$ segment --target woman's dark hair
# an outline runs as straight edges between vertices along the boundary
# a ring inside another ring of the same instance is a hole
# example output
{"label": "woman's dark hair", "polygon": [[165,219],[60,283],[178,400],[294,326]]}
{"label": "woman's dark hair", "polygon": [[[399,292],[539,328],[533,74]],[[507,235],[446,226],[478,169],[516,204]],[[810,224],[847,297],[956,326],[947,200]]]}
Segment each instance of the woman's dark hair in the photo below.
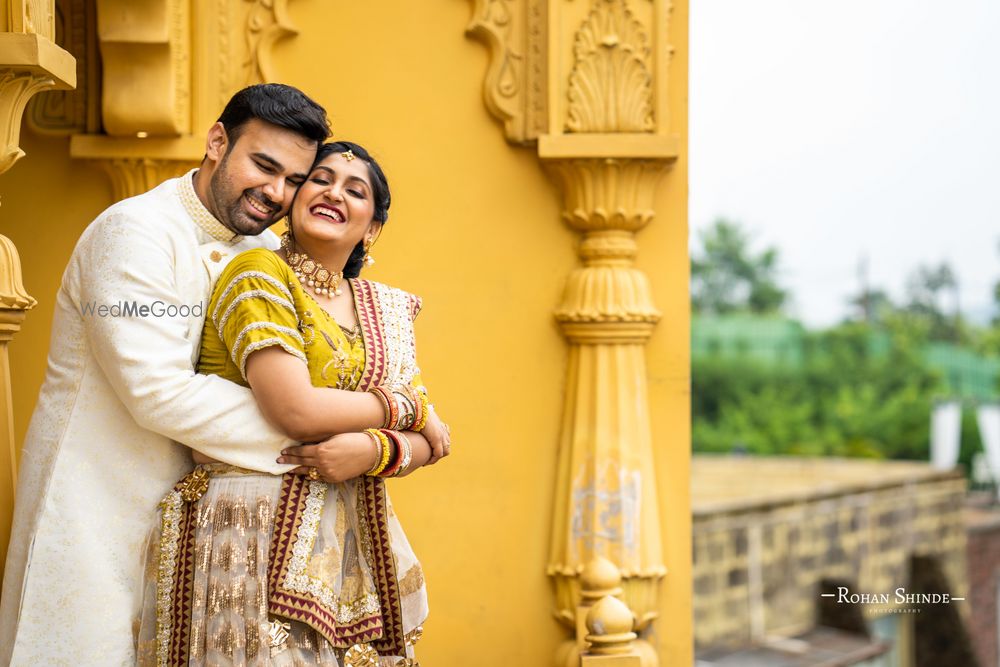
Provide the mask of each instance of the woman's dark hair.
{"label": "woman's dark hair", "polygon": [[239,91],[230,99],[218,120],[224,126],[229,142],[235,144],[246,124],[254,118],[292,131],[318,143],[325,141],[330,133],[325,109],[298,89],[284,84],[268,83],[249,86]]}
{"label": "woman's dark hair", "polygon": [[[344,141],[336,141],[320,145],[314,163],[314,167],[333,154],[351,151],[355,157],[367,164],[374,205],[373,220],[384,225],[387,220],[388,212],[391,202],[391,195],[386,177],[380,166],[365,148],[352,142]],[[355,278],[360,274],[365,253],[363,239],[354,248],[343,270],[344,278]]]}

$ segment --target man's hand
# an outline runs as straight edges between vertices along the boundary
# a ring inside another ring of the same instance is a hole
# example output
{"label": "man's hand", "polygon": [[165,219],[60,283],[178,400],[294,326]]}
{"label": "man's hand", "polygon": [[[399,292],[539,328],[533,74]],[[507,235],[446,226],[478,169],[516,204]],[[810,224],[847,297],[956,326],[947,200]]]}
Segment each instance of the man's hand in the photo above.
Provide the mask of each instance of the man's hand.
{"label": "man's hand", "polygon": [[338,483],[361,476],[375,466],[376,449],[371,437],[362,432],[339,434],[319,443],[295,446],[284,449],[277,462],[297,465],[298,467],[288,472],[301,475],[308,475],[311,468],[316,468],[320,478],[329,483]]}
{"label": "man's hand", "polygon": [[431,457],[427,465],[433,464],[450,454],[450,428],[440,418],[436,413],[432,407],[424,428],[421,433],[426,439],[431,448]]}

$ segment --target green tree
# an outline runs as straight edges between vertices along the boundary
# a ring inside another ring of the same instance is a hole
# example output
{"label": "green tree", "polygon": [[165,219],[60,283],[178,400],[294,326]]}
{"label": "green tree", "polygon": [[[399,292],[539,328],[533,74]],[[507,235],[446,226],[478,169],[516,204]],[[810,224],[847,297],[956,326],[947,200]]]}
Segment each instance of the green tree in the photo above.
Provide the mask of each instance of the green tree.
{"label": "green tree", "polygon": [[934,399],[944,389],[940,377],[927,367],[920,352],[925,339],[920,332],[903,327],[890,331],[855,321],[808,336],[802,365],[770,365],[759,362],[718,358],[695,359],[692,369],[693,439],[695,451],[728,452],[737,449],[756,454],[821,455],[924,459],[928,456],[930,411]]}
{"label": "green tree", "polygon": [[[956,274],[946,261],[936,266],[921,265],[917,267],[909,277],[907,284],[908,303],[903,307],[905,311],[924,321],[931,339],[958,343],[966,341],[969,336],[959,308],[959,286]],[[952,303],[950,310],[945,306],[946,295],[950,295]]]}
{"label": "green tree", "polygon": [[700,248],[691,258],[691,275],[692,306],[696,312],[707,314],[722,314],[743,311],[764,314],[779,312],[787,300],[787,291],[779,285],[777,279],[779,254],[776,248],[770,247],[758,252],[752,251],[750,236],[738,223],[720,218],[700,234]]}

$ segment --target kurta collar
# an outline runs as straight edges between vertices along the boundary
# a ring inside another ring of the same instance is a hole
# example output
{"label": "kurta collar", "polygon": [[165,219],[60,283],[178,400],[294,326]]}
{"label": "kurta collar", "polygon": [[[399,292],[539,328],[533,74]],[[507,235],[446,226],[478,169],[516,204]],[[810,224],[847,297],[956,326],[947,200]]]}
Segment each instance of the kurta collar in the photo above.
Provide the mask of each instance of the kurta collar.
{"label": "kurta collar", "polygon": [[231,243],[236,243],[242,240],[243,236],[236,234],[222,224],[218,219],[213,216],[200,200],[193,186],[193,177],[197,169],[193,169],[180,178],[178,192],[184,208],[198,226],[216,240]]}

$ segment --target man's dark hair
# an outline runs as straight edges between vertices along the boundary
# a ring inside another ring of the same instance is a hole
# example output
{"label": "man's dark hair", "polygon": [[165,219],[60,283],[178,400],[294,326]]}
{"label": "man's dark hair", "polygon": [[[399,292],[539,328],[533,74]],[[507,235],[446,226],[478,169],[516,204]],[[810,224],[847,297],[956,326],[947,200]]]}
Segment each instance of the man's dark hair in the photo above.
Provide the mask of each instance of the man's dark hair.
{"label": "man's dark hair", "polygon": [[224,127],[231,146],[236,143],[246,123],[254,118],[292,131],[318,143],[325,141],[329,136],[330,132],[325,109],[296,88],[284,84],[269,83],[249,86],[239,91],[230,99],[218,120]]}

